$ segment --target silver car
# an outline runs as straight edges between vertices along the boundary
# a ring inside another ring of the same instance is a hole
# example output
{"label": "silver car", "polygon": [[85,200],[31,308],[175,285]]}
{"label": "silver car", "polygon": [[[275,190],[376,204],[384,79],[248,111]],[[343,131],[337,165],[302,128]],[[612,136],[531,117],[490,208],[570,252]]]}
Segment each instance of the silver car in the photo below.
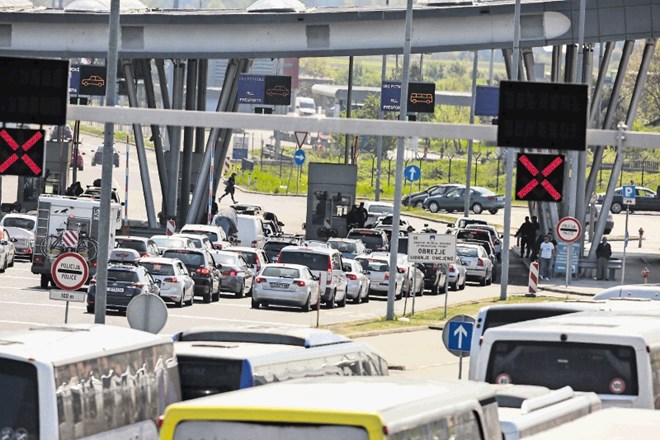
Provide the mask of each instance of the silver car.
{"label": "silver car", "polygon": [[150,237],[156,244],[161,254],[167,249],[176,248],[195,248],[195,244],[191,239],[184,237],[172,235],[154,235]]}
{"label": "silver car", "polygon": [[173,258],[147,257],[140,258],[140,265],[146,268],[160,287],[160,296],[164,301],[173,303],[178,307],[182,307],[185,305],[192,305],[194,296],[194,282],[187,269],[181,260]]}
{"label": "silver car", "polygon": [[447,281],[450,288],[455,291],[461,289],[459,290],[464,290],[466,285],[467,276],[467,272],[466,268],[463,264],[460,256],[456,255],[453,263],[448,264],[447,271]]}
{"label": "silver car", "polygon": [[35,242],[35,234],[28,230],[17,227],[6,226],[5,229],[8,231],[15,248],[15,258],[26,258],[31,260]]}
{"label": "silver car", "polygon": [[233,292],[239,298],[243,297],[251,292],[254,284],[254,273],[245,260],[242,255],[228,251],[217,251],[212,254],[214,260],[222,275],[221,281],[220,290]]}
{"label": "silver car", "polygon": [[[407,296],[411,296],[413,289],[417,297],[423,295],[424,285],[424,272],[417,267],[417,265],[410,261],[407,254],[399,253],[397,256],[397,271],[403,278],[402,292]],[[387,259],[389,262],[390,252],[373,252],[371,256]]]}
{"label": "silver car", "polygon": [[299,307],[303,311],[310,311],[312,307],[319,305],[319,284],[317,279],[307,267],[299,264],[292,264],[270,263],[265,266],[255,280],[251,303],[252,308],[258,308],[262,305],[267,306],[272,304]]}
{"label": "silver car", "polygon": [[[370,281],[369,295],[374,294],[387,295],[390,282],[389,265],[389,260],[381,257],[374,258],[374,257],[367,256],[365,257],[356,257],[356,259],[362,266]],[[395,299],[398,300],[402,298],[402,291],[404,280],[403,274],[402,274],[397,271],[397,279],[395,285]]]}
{"label": "silver car", "polygon": [[460,256],[462,262],[466,269],[467,279],[479,281],[481,285],[488,285],[492,283],[493,271],[493,263],[489,256],[481,245],[477,244],[457,243],[456,250],[457,255]]}
{"label": "silver car", "polygon": [[342,259],[342,264],[347,280],[347,298],[357,305],[361,302],[369,302],[369,290],[370,282],[368,277],[365,273],[360,263],[351,259]]}

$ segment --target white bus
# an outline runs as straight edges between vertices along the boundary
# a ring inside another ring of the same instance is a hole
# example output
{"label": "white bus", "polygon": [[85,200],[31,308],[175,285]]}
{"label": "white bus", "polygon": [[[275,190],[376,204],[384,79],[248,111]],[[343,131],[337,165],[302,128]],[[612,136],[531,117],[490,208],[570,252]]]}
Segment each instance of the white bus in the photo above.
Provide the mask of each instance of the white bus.
{"label": "white bus", "polygon": [[180,388],[177,363],[170,338],[126,328],[92,324],[37,327],[21,331],[0,333],[0,417],[0,438],[32,440],[41,439],[111,439],[154,440],[158,438],[157,421],[169,404],[180,400]]}
{"label": "white bus", "polygon": [[660,321],[658,312],[643,312],[639,311],[619,312],[597,311],[593,312],[582,312],[523,322],[490,329],[484,334],[479,360],[475,372],[475,379],[497,384],[508,383],[545,386],[551,389],[569,386],[576,391],[595,392],[601,398],[604,407],[660,408]]}

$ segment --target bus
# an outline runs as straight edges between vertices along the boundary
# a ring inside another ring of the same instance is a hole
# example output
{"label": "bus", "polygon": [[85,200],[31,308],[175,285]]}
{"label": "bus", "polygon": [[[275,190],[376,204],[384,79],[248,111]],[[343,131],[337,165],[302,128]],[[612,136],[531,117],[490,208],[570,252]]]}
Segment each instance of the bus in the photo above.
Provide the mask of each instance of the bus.
{"label": "bus", "polygon": [[475,378],[492,384],[507,384],[539,385],[554,389],[569,386],[576,391],[595,392],[601,399],[604,407],[625,407],[651,409],[660,409],[660,323],[658,311],[595,311],[581,312],[513,324],[489,329],[484,335]]}
{"label": "bus", "polygon": [[429,440],[433,439],[480,440],[501,440],[494,386],[488,384],[466,381],[437,380],[406,377],[320,377],[296,380],[222,394],[173,404],[166,409],[161,428],[161,440],[197,440],[219,438],[226,440],[252,439],[321,440],[331,439],[354,440]]}
{"label": "bus", "polygon": [[253,342],[199,341],[179,341],[174,344],[180,372],[182,397],[185,400],[271,383],[306,377],[335,376],[379,376],[388,374],[388,364],[382,356],[365,343],[349,342],[306,348],[302,346]]}
{"label": "bus", "polygon": [[333,332],[329,330],[300,326],[281,324],[249,323],[237,323],[221,325],[196,327],[177,333],[173,336],[175,341],[213,341],[236,342],[249,342],[267,344],[293,345],[307,348],[349,342],[353,342],[350,338]]}
{"label": "bus", "polygon": [[44,439],[120,439],[149,440],[158,438],[157,422],[168,404],[180,401],[180,388],[177,364],[171,338],[126,328],[92,324],[35,327],[19,331],[0,333],[0,393],[4,396],[0,401],[0,430],[3,438],[31,440]]}

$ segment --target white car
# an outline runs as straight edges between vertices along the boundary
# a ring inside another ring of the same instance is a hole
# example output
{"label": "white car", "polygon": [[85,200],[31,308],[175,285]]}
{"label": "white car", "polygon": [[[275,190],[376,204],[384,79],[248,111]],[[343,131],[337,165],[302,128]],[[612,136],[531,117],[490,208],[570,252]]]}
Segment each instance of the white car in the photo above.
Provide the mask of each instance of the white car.
{"label": "white car", "polygon": [[9,213],[0,219],[0,226],[9,227],[15,227],[24,229],[30,231],[36,235],[37,227],[37,216],[17,213]]}
{"label": "white car", "polygon": [[141,266],[145,267],[160,287],[160,296],[164,301],[173,303],[178,307],[182,307],[186,304],[190,306],[193,305],[194,293],[194,282],[186,267],[179,259],[173,258],[147,257],[142,257],[139,262]]}
{"label": "white car", "polygon": [[[390,283],[389,260],[381,257],[359,256],[355,260],[361,264],[363,269],[369,278],[370,283],[369,294],[374,294],[387,295]],[[395,283],[395,299],[398,300],[402,298],[402,290],[404,282],[403,274],[397,271],[397,275]]]}
{"label": "white car", "polygon": [[[407,296],[411,296],[411,292],[414,290],[416,296],[422,296],[424,289],[424,272],[418,268],[417,264],[410,261],[407,254],[399,253],[397,256],[397,272],[401,274],[403,278],[402,292]],[[374,257],[378,257],[386,259],[389,261],[390,253],[386,252],[375,252],[371,254]]]}
{"label": "white car", "polygon": [[493,263],[489,256],[481,245],[464,243],[457,243],[456,252],[466,269],[467,280],[476,280],[482,285],[488,285],[492,283],[493,273]]}
{"label": "white car", "polygon": [[180,231],[181,234],[189,234],[206,235],[211,242],[215,250],[222,250],[231,245],[231,244],[227,237],[223,228],[219,226],[200,224],[186,224]]}
{"label": "white car", "polygon": [[616,298],[642,298],[654,300],[660,300],[660,286],[656,285],[645,285],[621,285],[608,288],[594,295],[593,300],[602,300]]}
{"label": "white car", "polygon": [[447,271],[447,281],[450,288],[455,291],[461,289],[459,290],[464,290],[466,285],[467,275],[467,269],[463,264],[460,256],[456,255],[453,263],[448,264]]}
{"label": "white car", "polygon": [[347,281],[347,296],[354,304],[358,304],[361,302],[369,302],[369,290],[370,282],[368,277],[365,273],[360,263],[352,259],[347,259],[343,258],[342,263],[343,269],[346,275]]}
{"label": "white car", "polygon": [[306,266],[295,264],[270,263],[265,266],[256,278],[252,294],[251,304],[252,308],[259,308],[260,306],[279,305],[299,307],[303,311],[307,312],[319,304],[319,287],[318,280]]}

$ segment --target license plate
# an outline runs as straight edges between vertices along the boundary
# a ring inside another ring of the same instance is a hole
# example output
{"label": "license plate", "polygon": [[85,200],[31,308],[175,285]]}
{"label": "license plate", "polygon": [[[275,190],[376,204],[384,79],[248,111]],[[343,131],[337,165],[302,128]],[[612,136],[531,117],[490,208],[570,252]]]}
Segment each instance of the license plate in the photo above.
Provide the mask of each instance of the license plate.
{"label": "license plate", "polygon": [[274,288],[288,288],[289,286],[289,284],[285,283],[270,283],[270,286]]}
{"label": "license plate", "polygon": [[120,293],[124,292],[124,288],[120,287],[108,287],[107,290],[109,292],[116,292]]}

